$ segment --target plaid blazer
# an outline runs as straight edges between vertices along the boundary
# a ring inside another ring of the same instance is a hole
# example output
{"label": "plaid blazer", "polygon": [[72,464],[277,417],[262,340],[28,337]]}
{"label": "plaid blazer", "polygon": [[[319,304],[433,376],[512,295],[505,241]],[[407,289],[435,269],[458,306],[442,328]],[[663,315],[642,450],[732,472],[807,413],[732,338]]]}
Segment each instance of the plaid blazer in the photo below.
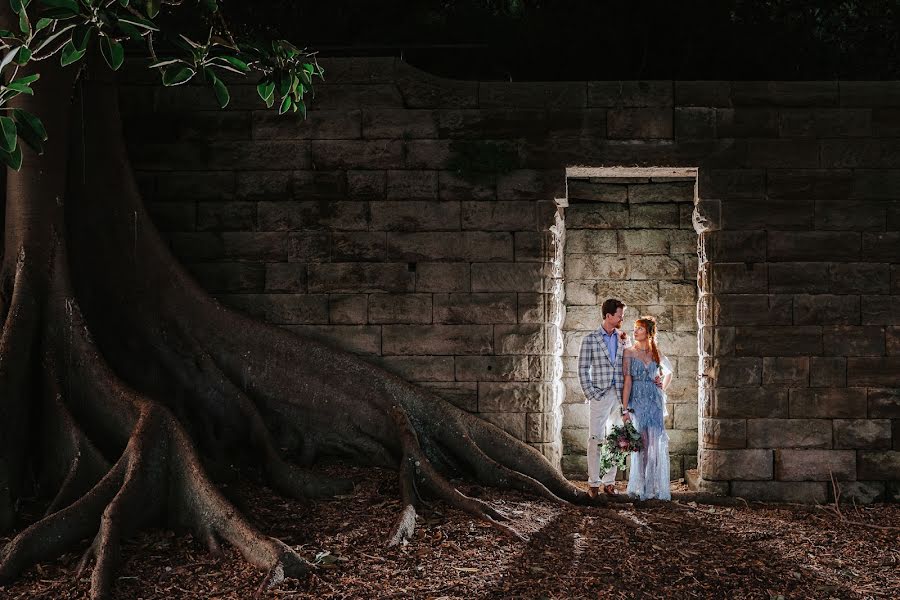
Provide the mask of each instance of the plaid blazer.
{"label": "plaid blazer", "polygon": [[[586,400],[599,400],[612,384],[613,375],[615,375],[615,382],[617,390],[621,392],[624,384],[623,367],[623,356],[627,341],[618,340],[616,355],[614,359],[609,355],[609,351],[598,330],[590,333],[583,339],[579,357],[579,378]],[[617,335],[621,335],[621,331],[617,329]]]}

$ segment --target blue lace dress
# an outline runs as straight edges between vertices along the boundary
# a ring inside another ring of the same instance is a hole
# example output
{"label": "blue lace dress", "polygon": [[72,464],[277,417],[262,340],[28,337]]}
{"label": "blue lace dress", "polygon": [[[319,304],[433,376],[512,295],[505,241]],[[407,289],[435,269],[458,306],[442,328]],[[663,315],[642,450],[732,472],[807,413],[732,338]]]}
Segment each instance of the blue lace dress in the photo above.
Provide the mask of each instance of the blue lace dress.
{"label": "blue lace dress", "polygon": [[[635,427],[641,434],[644,450],[631,453],[627,495],[643,500],[652,498],[666,500],[671,500],[670,483],[670,466],[668,450],[669,438],[664,426],[665,406],[665,394],[655,385],[654,380],[660,369],[654,360],[646,364],[634,357],[624,357],[625,367],[631,370],[632,386],[627,406],[635,411],[632,416]],[[663,370],[671,372],[667,358],[662,358]]]}

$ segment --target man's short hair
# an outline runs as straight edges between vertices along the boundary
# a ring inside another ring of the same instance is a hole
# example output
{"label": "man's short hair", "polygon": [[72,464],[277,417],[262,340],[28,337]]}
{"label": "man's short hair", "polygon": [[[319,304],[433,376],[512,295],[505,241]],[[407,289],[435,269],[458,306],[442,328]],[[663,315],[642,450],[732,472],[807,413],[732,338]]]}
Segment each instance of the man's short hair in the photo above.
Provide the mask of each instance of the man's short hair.
{"label": "man's short hair", "polygon": [[602,305],[602,318],[605,319],[607,314],[615,314],[619,308],[626,309],[626,304],[618,299],[611,298],[604,301]]}

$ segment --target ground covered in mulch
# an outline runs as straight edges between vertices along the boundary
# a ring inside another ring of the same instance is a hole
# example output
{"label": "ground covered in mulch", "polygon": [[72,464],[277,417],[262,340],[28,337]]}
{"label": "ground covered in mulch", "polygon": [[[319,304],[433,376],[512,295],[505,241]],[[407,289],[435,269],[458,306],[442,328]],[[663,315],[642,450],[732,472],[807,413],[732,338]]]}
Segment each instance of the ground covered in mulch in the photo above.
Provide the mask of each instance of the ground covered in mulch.
{"label": "ground covered in mulch", "polygon": [[[289,501],[257,485],[232,485],[227,491],[262,530],[285,541],[317,565],[312,575],[303,581],[288,579],[264,596],[270,598],[534,598],[760,598],[765,600],[805,598],[900,598],[900,530],[900,509],[900,504],[843,508],[844,521],[830,511],[787,506],[754,505],[750,508],[713,507],[674,503],[661,507],[622,510],[632,525],[607,519],[595,509],[555,504],[510,492],[482,489],[461,482],[460,489],[479,496],[510,516],[515,527],[530,538],[526,544],[501,537],[492,527],[439,503],[422,512],[414,541],[396,548],[384,547],[400,508],[396,475],[389,471],[329,467],[330,472],[356,480],[355,495],[314,502]],[[220,557],[212,557],[189,535],[153,529],[125,543],[115,596],[121,600],[191,598],[238,599],[252,597],[265,574],[244,563],[235,551],[227,547]],[[16,584],[0,589],[0,598],[86,599],[89,578],[73,579],[80,550],[26,572]]]}

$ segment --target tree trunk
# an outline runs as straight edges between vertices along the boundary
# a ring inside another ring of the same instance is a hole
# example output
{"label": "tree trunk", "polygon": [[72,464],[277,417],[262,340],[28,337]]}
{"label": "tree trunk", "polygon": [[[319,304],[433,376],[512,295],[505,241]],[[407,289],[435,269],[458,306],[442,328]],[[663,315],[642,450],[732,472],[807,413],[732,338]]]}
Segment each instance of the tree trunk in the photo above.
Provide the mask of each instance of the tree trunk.
{"label": "tree trunk", "polygon": [[[404,504],[395,531],[384,533],[392,545],[411,536],[420,493],[429,493],[492,523],[500,532],[519,538],[496,509],[455,489],[445,477],[458,474],[487,485],[523,490],[551,499],[587,503],[586,495],[561,476],[538,451],[441,399],[353,356],[248,318],[218,304],[191,279],[161,239],[142,205],[127,161],[113,83],[96,78],[75,82],[75,70],[42,65],[40,85],[26,107],[44,120],[51,138],[43,157],[26,153],[23,171],[8,173],[0,296],[0,527],[13,527],[17,500],[35,492],[48,499],[46,516],[24,529],[0,552],[0,586],[36,562],[51,559],[93,536],[81,566],[93,564],[91,597],[108,597],[121,538],[152,522],[192,528],[214,551],[223,539],[268,573],[264,587],[306,572],[306,562],[288,546],[259,532],[221,495],[208,474],[227,462],[250,460],[277,491],[295,498],[349,492],[349,482],[325,480],[303,469],[320,456],[336,456],[359,463],[397,467]],[[102,75],[106,68],[92,66],[92,74]]]}

